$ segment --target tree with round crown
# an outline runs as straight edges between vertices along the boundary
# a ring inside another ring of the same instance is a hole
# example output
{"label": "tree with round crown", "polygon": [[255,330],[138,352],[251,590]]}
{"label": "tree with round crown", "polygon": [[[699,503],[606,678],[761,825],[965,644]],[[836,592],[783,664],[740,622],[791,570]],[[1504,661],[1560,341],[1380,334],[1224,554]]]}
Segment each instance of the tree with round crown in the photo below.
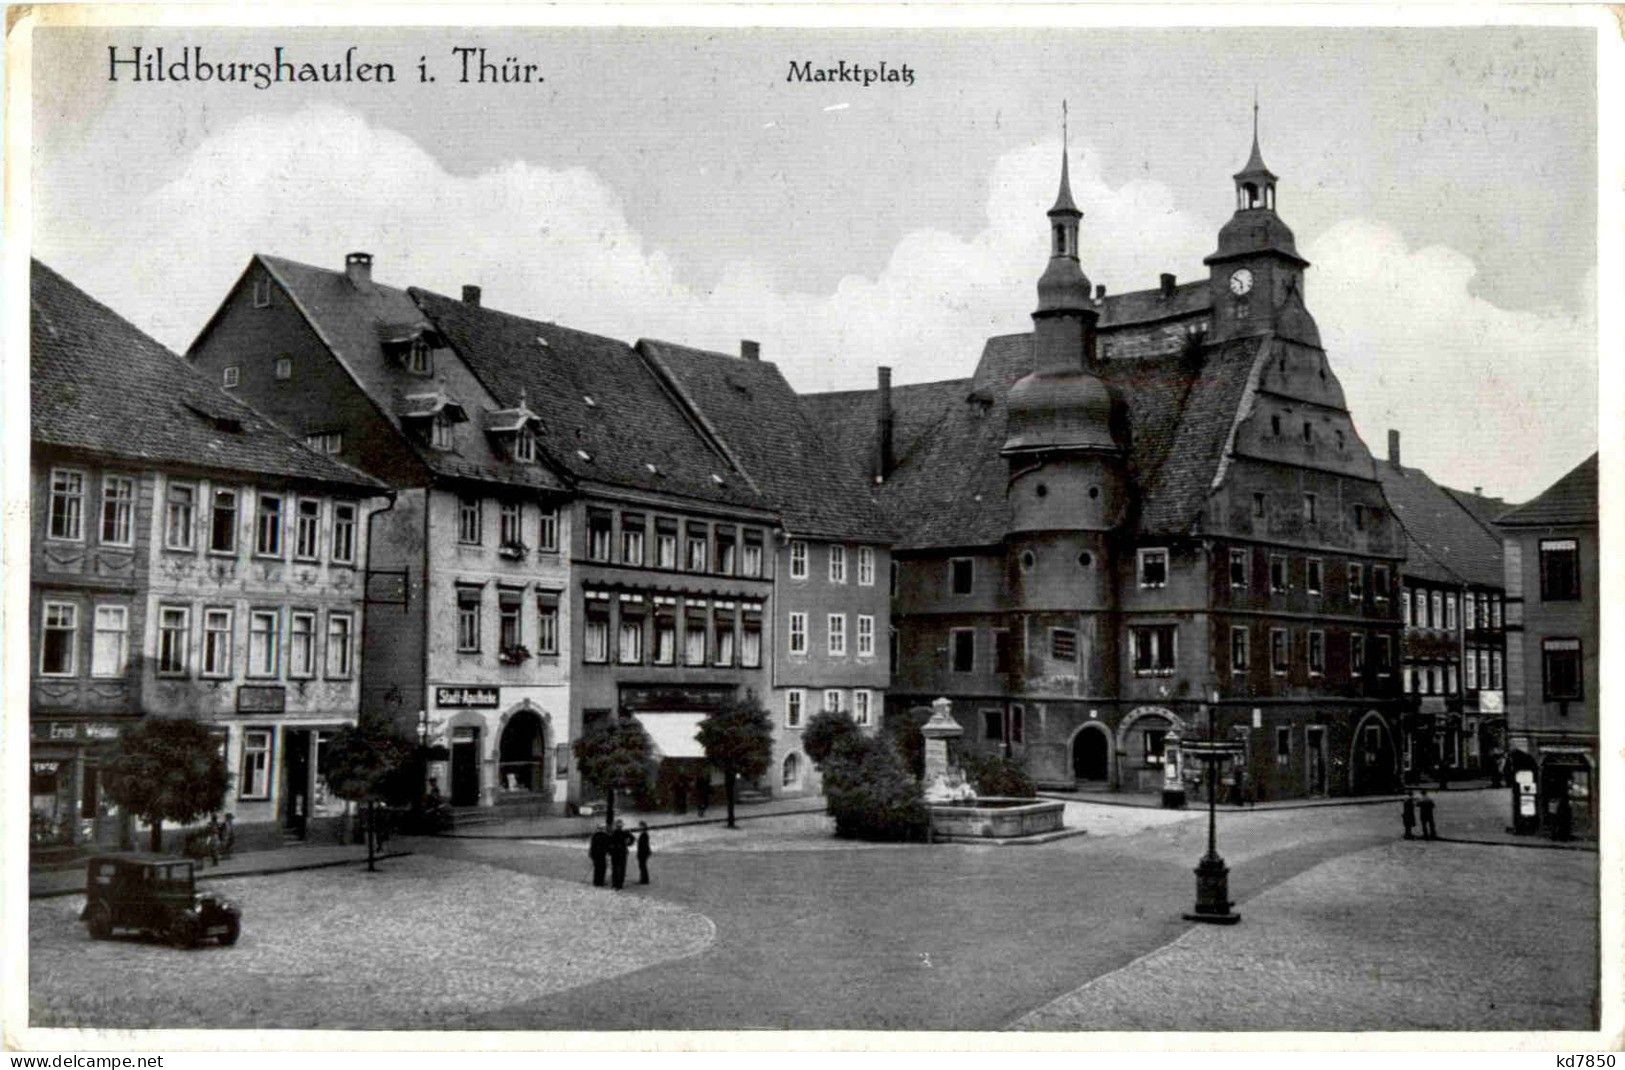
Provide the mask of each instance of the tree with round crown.
{"label": "tree with round crown", "polygon": [[766,771],[772,759],[772,724],[769,714],[751,689],[743,697],[733,699],[701,721],[697,735],[709,763],[723,773],[727,805],[727,827],[735,827],[736,784],[739,778],[755,779]]}
{"label": "tree with round crown", "polygon": [[150,851],[161,851],[163,821],[185,824],[221,809],[231,779],[223,755],[221,738],[200,722],[191,719],[151,717],[143,720],[122,737],[113,760],[105,769],[107,792],[119,807],[150,825]]}
{"label": "tree with round crown", "polygon": [[572,742],[572,750],[582,777],[605,793],[606,801],[606,827],[614,822],[615,791],[619,790],[632,791],[645,782],[653,751],[652,742],[640,723],[634,719],[626,718],[605,723]]}

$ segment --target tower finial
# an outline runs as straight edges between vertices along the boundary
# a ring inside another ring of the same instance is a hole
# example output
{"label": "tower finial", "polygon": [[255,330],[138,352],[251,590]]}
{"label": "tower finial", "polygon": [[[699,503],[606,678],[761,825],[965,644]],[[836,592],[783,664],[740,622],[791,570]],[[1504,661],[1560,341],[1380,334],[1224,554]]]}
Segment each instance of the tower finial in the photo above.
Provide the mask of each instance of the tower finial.
{"label": "tower finial", "polygon": [[1063,97],[1063,157],[1068,150],[1068,123],[1067,102]]}
{"label": "tower finial", "polygon": [[1255,83],[1253,107],[1253,138],[1255,147],[1258,141],[1259,115],[1259,104],[1257,87]]}

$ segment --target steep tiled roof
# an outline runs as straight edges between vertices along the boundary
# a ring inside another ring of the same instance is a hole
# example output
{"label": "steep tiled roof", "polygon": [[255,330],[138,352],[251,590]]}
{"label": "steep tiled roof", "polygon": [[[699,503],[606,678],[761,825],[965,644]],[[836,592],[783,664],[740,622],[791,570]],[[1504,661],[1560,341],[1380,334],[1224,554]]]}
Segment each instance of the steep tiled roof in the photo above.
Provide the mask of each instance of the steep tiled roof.
{"label": "steep tiled roof", "polygon": [[[878,498],[899,535],[899,549],[1000,543],[1008,526],[1007,467],[999,452],[1006,438],[1006,401],[1011,387],[1034,367],[1031,334],[989,338],[973,378],[893,388],[895,471],[878,489]],[[1139,527],[1150,532],[1187,530],[1209,495],[1254,366],[1267,349],[1267,341],[1252,337],[1206,348],[1198,360],[1183,355],[1103,362],[1096,369],[1125,408],[1132,438],[1126,473],[1142,488]],[[828,428],[827,441],[841,445],[849,470],[864,471],[873,434],[873,390],[805,396],[803,406]]]}
{"label": "steep tiled roof", "polygon": [[691,419],[645,361],[624,342],[502,312],[415,288],[410,295],[468,364],[485,388],[503,406],[517,406],[522,393],[543,422],[541,440],[552,457],[577,479],[719,503],[766,508],[765,501]]}
{"label": "steep tiled roof", "polygon": [[31,396],[32,440],[39,445],[79,450],[136,461],[183,466],[200,470],[245,472],[292,480],[319,482],[369,494],[382,493],[384,486],[367,475],[314,451],[195,371],[188,363],[37,260],[31,263]]}
{"label": "steep tiled roof", "polygon": [[863,476],[842,463],[824,443],[818,426],[800,406],[797,396],[772,362],[739,358],[658,341],[641,340],[636,347],[668,379],[681,398],[702,417],[779,513],[792,534],[890,541],[890,532]]}
{"label": "steep tiled roof", "polygon": [[1165,297],[1160,288],[1114,294],[1108,294],[1098,307],[1100,314],[1098,328],[1103,331],[1124,326],[1207,312],[1211,305],[1211,288],[1208,280],[1204,278],[1198,281],[1175,285],[1171,296]]}
{"label": "steep tiled roof", "polygon": [[1516,506],[1500,498],[1490,497],[1449,487],[1442,487],[1445,491],[1467,509],[1488,533],[1499,541],[1500,536],[1493,526],[1497,518]]}
{"label": "steep tiled roof", "polygon": [[[482,413],[503,407],[491,399],[480,382],[456,361],[438,361],[433,380],[413,374],[385,354],[384,342],[413,338],[434,327],[405,291],[376,282],[354,283],[343,273],[260,253],[257,258],[289,294],[320,337],[386,417],[399,428],[403,417],[423,412],[426,397],[439,393],[460,405],[478,428],[483,427]],[[516,463],[480,433],[460,435],[457,452],[430,448],[416,434],[404,436],[429,470],[446,477],[487,481],[544,489],[561,489],[565,482],[545,466]]]}
{"label": "steep tiled roof", "polygon": [[1595,525],[1599,524],[1598,483],[1598,454],[1594,453],[1533,500],[1500,516],[1497,523],[1507,526],[1542,526]]}
{"label": "steep tiled roof", "polygon": [[1407,575],[1443,582],[1475,584],[1496,587],[1504,586],[1501,540],[1486,529],[1476,514],[1459,500],[1456,493],[1436,484],[1424,471],[1383,461],[1375,465],[1384,495],[1406,533],[1406,559],[1401,569]]}

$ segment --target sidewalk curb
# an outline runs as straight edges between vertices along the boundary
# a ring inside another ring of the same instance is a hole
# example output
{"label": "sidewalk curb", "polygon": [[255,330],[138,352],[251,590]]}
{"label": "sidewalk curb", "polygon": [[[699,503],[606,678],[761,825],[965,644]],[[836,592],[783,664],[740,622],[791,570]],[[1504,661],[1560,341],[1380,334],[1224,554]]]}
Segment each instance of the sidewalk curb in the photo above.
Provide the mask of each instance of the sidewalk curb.
{"label": "sidewalk curb", "polygon": [[[440,833],[426,838],[438,839],[497,840],[563,840],[588,839],[592,835],[590,831],[562,833],[515,833],[483,834],[474,832],[464,833]],[[756,814],[735,814],[736,822],[786,816],[792,816],[828,812],[823,806]],[[726,817],[719,817],[650,825],[651,832],[669,829],[726,824]]]}
{"label": "sidewalk curb", "polygon": [[1550,842],[1541,842],[1535,841],[1525,842],[1460,838],[1439,836],[1435,838],[1435,842],[1471,845],[1506,847],[1528,849],[1539,849],[1576,852],[1599,853],[1599,847],[1582,843],[1567,845]]}
{"label": "sidewalk curb", "polygon": [[[365,857],[357,859],[351,858],[281,867],[267,867],[228,873],[202,874],[196,878],[199,882],[257,876],[262,876],[316,870],[365,863]],[[56,898],[84,894],[82,885],[64,889],[50,889],[37,892],[30,891],[29,900]],[[411,856],[415,852],[403,850],[376,855],[375,861]]]}
{"label": "sidewalk curb", "polygon": [[[1216,804],[1215,811],[1225,813],[1270,813],[1290,810],[1319,809],[1390,804],[1403,801],[1404,795],[1356,797],[1331,801],[1287,803],[1270,803],[1254,806],[1239,806],[1232,804]],[[1038,797],[1059,801],[1144,810],[1162,810],[1171,808],[1108,799],[1039,792]],[[1198,812],[1208,809],[1205,803],[1192,800],[1183,810],[1187,812]]]}

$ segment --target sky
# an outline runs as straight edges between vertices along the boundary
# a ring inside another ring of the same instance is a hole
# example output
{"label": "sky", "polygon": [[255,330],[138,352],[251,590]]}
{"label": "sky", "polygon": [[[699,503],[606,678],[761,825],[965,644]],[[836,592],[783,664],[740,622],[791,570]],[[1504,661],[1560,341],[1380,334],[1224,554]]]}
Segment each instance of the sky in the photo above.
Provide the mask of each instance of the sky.
{"label": "sky", "polygon": [[[1597,116],[1595,36],[1586,29],[738,30],[488,29],[167,29],[42,29],[35,38],[33,253],[168,345],[185,350],[255,251],[341,268],[347,250],[372,251],[376,279],[456,294],[464,282],[482,285],[486,305],[624,339],[659,338],[731,352],[751,337],[801,391],[871,386],[882,363],[903,383],[969,375],[988,336],[1029,329],[1061,155],[1061,100],[1068,102],[1072,191],[1083,213],[1080,260],[1091,279],[1114,292],[1152,287],[1164,270],[1194,280],[1234,205],[1231,176],[1247,158],[1256,92],[1263,156],[1280,178],[1278,208],[1311,263],[1304,290],[1362,437],[1380,456],[1390,427],[1402,431],[1404,459],[1449,484],[1523,501],[1596,449]],[[291,60],[393,62],[396,84],[230,85],[109,81],[108,47],[128,57],[137,45],[175,60],[188,45],[210,60],[267,61],[279,44]],[[537,65],[539,85],[461,84],[455,47]],[[809,84],[788,80],[790,64],[827,65],[909,67],[913,84]],[[436,81],[419,82],[420,56]]]}

